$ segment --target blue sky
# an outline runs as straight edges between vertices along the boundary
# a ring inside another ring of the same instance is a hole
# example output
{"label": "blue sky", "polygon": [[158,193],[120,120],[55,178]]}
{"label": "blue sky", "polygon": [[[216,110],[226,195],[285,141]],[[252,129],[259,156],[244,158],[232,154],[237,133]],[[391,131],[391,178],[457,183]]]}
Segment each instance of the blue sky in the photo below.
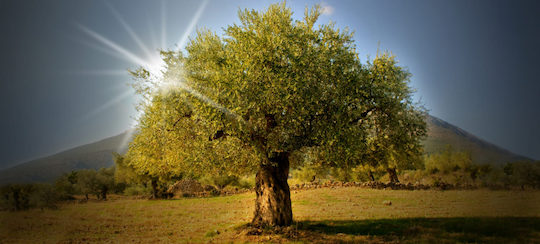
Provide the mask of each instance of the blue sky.
{"label": "blue sky", "polygon": [[[204,1],[80,1],[66,0],[44,1],[30,0],[26,1],[0,1],[0,49],[0,106],[4,120],[0,120],[0,149],[2,154],[0,168],[121,133],[133,124],[135,97],[127,84],[131,81],[126,69],[138,67],[133,57],[149,60],[160,48],[177,49],[177,45],[193,23],[195,28],[204,27],[219,33],[227,25],[237,22],[238,8],[253,8],[261,10],[274,1],[209,1],[202,7]],[[383,1],[288,1],[287,5],[292,8],[297,19],[302,17],[305,7],[318,3],[324,7],[325,13],[318,23],[336,22],[337,27],[347,27],[354,32],[359,54],[364,61],[368,55],[375,56],[377,48],[391,51],[403,65],[413,74],[412,85],[417,91],[415,98],[425,104],[432,114],[458,126],[490,142],[531,158],[540,159],[540,99],[540,85],[537,73],[540,54],[540,7],[535,1]]]}

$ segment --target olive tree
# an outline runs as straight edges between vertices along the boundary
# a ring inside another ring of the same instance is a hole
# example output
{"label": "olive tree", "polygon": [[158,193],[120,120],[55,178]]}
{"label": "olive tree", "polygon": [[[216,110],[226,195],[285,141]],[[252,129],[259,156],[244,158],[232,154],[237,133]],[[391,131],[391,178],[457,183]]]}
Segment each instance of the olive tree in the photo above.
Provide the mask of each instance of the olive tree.
{"label": "olive tree", "polygon": [[[287,182],[292,155],[298,152],[310,151],[322,156],[331,167],[350,169],[362,163],[363,152],[367,151],[368,139],[373,127],[372,118],[382,103],[393,95],[383,91],[390,85],[383,76],[370,76],[369,67],[361,64],[356,52],[352,33],[337,28],[332,24],[314,26],[321,12],[318,6],[306,11],[303,21],[292,20],[292,11],[282,3],[272,5],[264,12],[249,10],[239,11],[240,23],[231,25],[224,29],[224,35],[220,36],[208,30],[200,30],[187,46],[185,56],[180,52],[162,52],[166,66],[163,78],[156,82],[142,82],[135,88],[148,98],[142,107],[148,110],[141,122],[139,135],[148,134],[130,143],[130,148],[136,156],[129,157],[134,166],[161,175],[165,171],[192,172],[249,171],[256,172],[255,190],[256,194],[255,213],[252,222],[254,226],[283,226],[292,224],[290,190]],[[150,73],[142,68],[132,74],[142,80],[151,80]],[[139,141],[156,141],[145,145]],[[145,126],[146,122],[153,122],[153,126]],[[160,106],[155,113],[152,106]]]}
{"label": "olive tree", "polygon": [[114,189],[114,167],[108,168],[102,168],[97,171],[95,170],[88,170],[88,169],[77,171],[77,180],[75,186],[80,193],[85,195],[86,200],[90,199],[89,198],[89,194],[94,194],[99,199],[106,200],[109,192]]}
{"label": "olive tree", "polygon": [[367,64],[368,75],[368,79],[380,86],[380,89],[372,89],[373,96],[377,97],[378,102],[370,117],[371,127],[371,134],[368,140],[368,152],[364,154],[366,161],[370,162],[372,166],[383,168],[387,171],[391,182],[399,182],[396,171],[396,169],[416,169],[422,167],[422,161],[423,149],[421,141],[426,135],[427,130],[425,119],[427,113],[424,108],[412,101],[413,90],[409,85],[410,73],[397,65],[395,58],[387,53],[377,54],[375,59]]}

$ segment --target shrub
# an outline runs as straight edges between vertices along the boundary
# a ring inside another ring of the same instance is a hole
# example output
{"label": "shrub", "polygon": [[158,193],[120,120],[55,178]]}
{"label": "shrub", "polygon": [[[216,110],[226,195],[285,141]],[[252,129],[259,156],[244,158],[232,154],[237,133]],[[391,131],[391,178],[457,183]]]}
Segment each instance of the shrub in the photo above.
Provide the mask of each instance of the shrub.
{"label": "shrub", "polygon": [[18,211],[25,210],[32,208],[57,208],[57,204],[60,200],[59,194],[55,191],[54,187],[48,184],[11,184],[0,187],[0,210]]}
{"label": "shrub", "polygon": [[217,176],[211,177],[213,185],[214,185],[219,189],[221,190],[222,189],[229,185],[233,185],[238,184],[239,177],[234,175],[219,175],[221,176]]}
{"label": "shrub", "polygon": [[322,179],[327,178],[328,174],[325,174],[321,169],[316,166],[310,165],[306,165],[302,167],[300,167],[292,171],[292,177],[301,181],[302,182],[311,182],[316,180],[317,179]]}
{"label": "shrub", "polygon": [[30,207],[45,209],[43,208],[56,209],[57,207],[57,203],[61,200],[60,195],[55,189],[52,185],[46,184],[36,184],[32,186],[34,188],[29,197],[29,203]]}
{"label": "shrub", "polygon": [[2,210],[16,211],[28,209],[29,205],[30,185],[14,184],[9,184],[11,185],[6,185],[2,187],[0,191],[1,193],[1,198],[0,205]]}
{"label": "shrub", "polygon": [[137,184],[135,185],[131,185],[126,187],[124,191],[124,195],[131,196],[152,195],[152,189],[148,187],[146,187],[142,185]]}
{"label": "shrub", "polygon": [[243,178],[239,178],[237,182],[234,184],[233,185],[241,189],[254,189],[255,185],[255,178],[253,177],[241,177]]}
{"label": "shrub", "polygon": [[517,186],[525,190],[525,187],[540,188],[540,164],[537,162],[515,162],[513,163],[508,163],[504,166],[503,170],[506,176],[506,183],[513,186]]}
{"label": "shrub", "polygon": [[56,180],[54,184],[54,189],[57,193],[60,199],[65,200],[70,200],[74,199],[73,195],[81,193],[77,191],[76,182],[77,184],[77,171],[71,171],[73,172],[63,174],[58,178]]}
{"label": "shrub", "polygon": [[462,171],[466,171],[472,169],[472,161],[470,153],[462,151],[462,152],[455,151],[449,144],[444,151],[440,153],[428,155],[424,157],[425,169],[426,171],[435,174],[441,172],[444,174],[447,174],[451,172]]}

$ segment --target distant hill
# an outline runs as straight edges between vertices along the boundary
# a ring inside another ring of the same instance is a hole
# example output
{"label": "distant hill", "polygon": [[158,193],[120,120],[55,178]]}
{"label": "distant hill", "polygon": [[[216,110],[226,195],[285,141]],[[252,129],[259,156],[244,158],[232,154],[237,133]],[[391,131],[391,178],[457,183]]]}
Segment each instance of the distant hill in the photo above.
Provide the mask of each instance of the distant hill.
{"label": "distant hill", "polygon": [[[24,182],[51,182],[63,173],[81,169],[98,169],[104,167],[108,167],[113,165],[112,152],[118,152],[122,153],[126,151],[127,143],[123,143],[125,137],[131,134],[132,130],[97,142],[84,145],[46,157],[37,159],[6,169],[0,171],[0,184]],[[428,154],[439,152],[443,150],[448,143],[456,150],[465,150],[471,152],[472,157],[474,162],[481,164],[488,163],[498,165],[513,161],[530,159],[513,153],[485,141],[463,130],[440,119],[429,115],[427,119],[428,129],[428,136],[424,142],[425,150]]]}
{"label": "distant hill", "polygon": [[439,152],[445,149],[446,145],[451,145],[454,150],[459,151],[466,151],[470,152],[474,163],[479,164],[486,164],[501,165],[510,162],[524,160],[528,161],[532,159],[511,152],[507,150],[485,141],[439,118],[429,115],[426,120],[428,127],[428,137],[423,141],[425,152],[429,154]]}
{"label": "distant hill", "polygon": [[109,167],[113,165],[112,152],[124,153],[127,149],[127,145],[125,137],[131,135],[132,129],[121,134],[92,143],[80,146],[49,156],[29,161],[0,171],[0,184],[11,183],[36,182],[49,182],[53,181],[63,173],[83,169],[98,169],[104,167]]}

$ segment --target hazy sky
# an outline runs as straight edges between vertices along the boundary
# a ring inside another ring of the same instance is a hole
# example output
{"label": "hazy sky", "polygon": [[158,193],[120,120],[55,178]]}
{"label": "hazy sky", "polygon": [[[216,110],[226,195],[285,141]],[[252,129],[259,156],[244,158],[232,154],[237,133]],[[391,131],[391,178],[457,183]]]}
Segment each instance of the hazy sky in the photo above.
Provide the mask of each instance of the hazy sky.
{"label": "hazy sky", "polygon": [[[205,6],[203,1],[44,1],[0,1],[0,134],[0,168],[121,133],[133,125],[135,96],[127,84],[131,81],[126,69],[137,67],[140,62],[154,62],[147,55],[154,56],[159,48],[175,49],[192,23],[221,33],[222,27],[237,22],[237,9],[242,8],[263,9],[274,1],[209,1]],[[413,75],[412,84],[417,90],[416,98],[421,100],[432,114],[460,127],[490,142],[531,158],[540,159],[540,60],[540,5],[535,1],[358,1],[287,1],[298,19],[302,16],[305,7],[320,2],[326,11],[318,23],[333,21],[340,27],[347,26],[354,31],[360,57],[374,56],[379,42],[382,50],[391,50]]]}

